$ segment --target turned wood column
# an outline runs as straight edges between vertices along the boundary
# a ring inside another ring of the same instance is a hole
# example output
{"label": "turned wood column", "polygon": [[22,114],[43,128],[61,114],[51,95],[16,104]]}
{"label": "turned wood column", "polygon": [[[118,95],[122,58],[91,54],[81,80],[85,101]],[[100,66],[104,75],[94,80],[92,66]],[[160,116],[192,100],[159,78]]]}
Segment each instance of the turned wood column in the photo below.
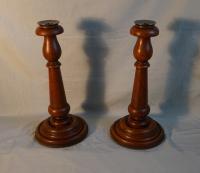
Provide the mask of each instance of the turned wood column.
{"label": "turned wood column", "polygon": [[63,147],[72,145],[78,143],[86,137],[88,129],[86,122],[82,118],[69,114],[70,108],[69,104],[67,102],[64,89],[60,67],[61,63],[57,60],[61,57],[61,48],[58,42],[56,35],[63,33],[64,29],[60,26],[58,21],[54,20],[46,20],[38,22],[39,26],[36,30],[36,34],[40,36],[44,36],[43,50],[43,54],[45,58],[48,62],[47,61],[47,65],[49,72],[49,84],[50,104],[48,108],[48,111],[51,117],[45,120],[40,123],[36,130],[35,136],[38,141],[42,144],[51,147]]}
{"label": "turned wood column", "polygon": [[137,20],[134,25],[131,29],[130,33],[133,35],[138,37],[134,48],[133,53],[136,59],[135,67],[136,67],[134,83],[131,102],[128,108],[129,115],[122,118],[118,120],[112,125],[111,130],[111,135],[114,140],[121,145],[132,148],[139,149],[144,149],[153,147],[161,143],[164,138],[164,132],[161,126],[154,120],[147,116],[150,112],[150,108],[148,104],[148,72],[147,70],[149,66],[148,60],[152,57],[153,51],[150,38],[159,35],[159,30],[155,25],[155,21],[145,20]]}

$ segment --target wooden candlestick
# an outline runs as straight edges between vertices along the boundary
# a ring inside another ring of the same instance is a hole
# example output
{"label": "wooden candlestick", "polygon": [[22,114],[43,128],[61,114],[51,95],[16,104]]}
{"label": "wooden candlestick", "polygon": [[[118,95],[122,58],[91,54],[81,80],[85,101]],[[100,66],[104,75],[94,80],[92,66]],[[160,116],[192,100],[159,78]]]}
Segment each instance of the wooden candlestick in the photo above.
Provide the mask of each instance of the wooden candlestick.
{"label": "wooden candlestick", "polygon": [[67,102],[64,89],[60,68],[61,63],[57,60],[61,57],[61,49],[56,37],[56,35],[63,33],[64,29],[60,26],[58,21],[54,20],[47,20],[38,22],[39,26],[36,30],[36,34],[40,36],[44,36],[43,52],[44,58],[48,61],[47,65],[49,72],[50,106],[49,104],[48,110],[51,115],[49,118],[41,122],[37,128],[35,134],[36,139],[42,144],[51,147],[63,147],[72,145],[78,143],[86,137],[88,130],[87,124],[82,118],[69,114],[70,108],[69,104]]}
{"label": "wooden candlestick", "polygon": [[148,75],[147,70],[149,66],[148,60],[152,57],[153,51],[150,38],[159,35],[159,30],[155,25],[155,21],[145,20],[137,20],[134,25],[129,32],[133,35],[138,37],[136,44],[134,48],[133,53],[136,59],[137,60],[135,64],[136,68],[135,77],[131,102],[128,108],[129,115],[126,116],[118,120],[112,125],[110,130],[112,138],[118,143],[126,147],[138,149],[145,149],[153,147],[159,144],[163,141],[164,137],[164,132],[161,126],[154,120],[147,116],[150,112],[150,108],[148,104]]}

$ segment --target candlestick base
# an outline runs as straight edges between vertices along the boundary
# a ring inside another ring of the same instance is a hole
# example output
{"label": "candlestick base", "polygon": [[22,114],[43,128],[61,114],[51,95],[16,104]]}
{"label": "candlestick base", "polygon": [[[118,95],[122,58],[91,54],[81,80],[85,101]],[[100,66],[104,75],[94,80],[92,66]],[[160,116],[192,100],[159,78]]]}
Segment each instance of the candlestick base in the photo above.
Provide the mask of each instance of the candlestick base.
{"label": "candlestick base", "polygon": [[111,136],[117,143],[121,145],[129,148],[140,149],[146,149],[154,147],[158,145],[163,141],[165,136],[162,127],[154,120],[149,117],[145,118],[145,122],[139,122],[134,124],[134,125],[129,123],[129,116],[124,116],[126,117],[121,118],[114,122],[115,123],[111,126],[110,133],[111,131]]}
{"label": "candlestick base", "polygon": [[74,115],[68,114],[65,118],[60,120],[57,122],[53,122],[51,117],[41,122],[37,128],[35,133],[35,137],[38,141],[41,144],[50,147],[58,148],[63,147],[70,146],[74,144],[76,144],[82,141],[87,135],[88,131],[88,127],[85,121],[81,118]]}

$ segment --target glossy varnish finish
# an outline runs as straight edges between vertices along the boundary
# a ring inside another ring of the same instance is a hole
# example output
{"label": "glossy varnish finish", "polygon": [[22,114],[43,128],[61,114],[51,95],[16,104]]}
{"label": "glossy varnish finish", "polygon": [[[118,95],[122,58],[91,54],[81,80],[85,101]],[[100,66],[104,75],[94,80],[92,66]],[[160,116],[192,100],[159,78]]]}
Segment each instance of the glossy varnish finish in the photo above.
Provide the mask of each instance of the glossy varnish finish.
{"label": "glossy varnish finish", "polygon": [[118,120],[112,125],[110,130],[112,138],[118,143],[126,147],[138,149],[145,149],[153,147],[159,144],[163,141],[164,137],[164,132],[161,126],[154,120],[147,116],[150,112],[150,108],[148,104],[148,74],[147,70],[149,66],[148,60],[152,57],[153,51],[150,38],[159,35],[159,30],[155,25],[155,21],[143,20],[135,21],[135,25],[131,29],[131,34],[138,37],[137,41],[134,48],[133,53],[137,61],[136,61],[135,65],[136,67],[134,84],[133,89],[131,102],[128,107],[129,115],[126,116]]}
{"label": "glossy varnish finish", "polygon": [[87,135],[88,129],[86,122],[81,118],[77,116],[69,114],[70,108],[69,104],[67,103],[63,83],[60,68],[61,63],[57,60],[61,57],[61,49],[56,37],[56,35],[63,33],[63,28],[60,26],[58,21],[54,20],[47,20],[38,22],[39,26],[36,30],[36,34],[40,36],[44,36],[43,52],[44,58],[48,61],[47,65],[49,72],[49,84],[50,104],[48,110],[51,115],[49,118],[41,122],[37,128],[35,134],[36,139],[42,144],[51,147],[63,147],[72,145],[77,143],[84,139]]}

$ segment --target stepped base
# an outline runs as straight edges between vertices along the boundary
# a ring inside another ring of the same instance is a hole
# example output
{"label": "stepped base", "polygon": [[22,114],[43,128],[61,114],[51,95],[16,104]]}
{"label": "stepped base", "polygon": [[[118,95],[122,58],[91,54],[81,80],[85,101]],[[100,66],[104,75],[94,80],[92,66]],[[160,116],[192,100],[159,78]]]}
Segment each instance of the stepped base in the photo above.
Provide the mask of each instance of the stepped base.
{"label": "stepped base", "polygon": [[139,127],[136,124],[134,128],[131,124],[128,123],[128,117],[130,116],[126,116],[122,118],[115,121],[110,130],[111,136],[117,143],[121,145],[129,148],[140,149],[146,149],[154,147],[158,145],[163,141],[165,136],[162,127],[154,120],[149,117],[147,117],[144,123],[145,125]]}
{"label": "stepped base", "polygon": [[57,148],[69,146],[76,144],[82,141],[87,135],[88,131],[88,127],[85,121],[81,118],[74,115],[69,114],[68,116],[67,114],[67,119],[61,120],[58,122],[53,124],[51,120],[51,118],[49,118],[41,122],[37,128],[35,133],[35,137],[40,144],[50,147],[54,147]]}

